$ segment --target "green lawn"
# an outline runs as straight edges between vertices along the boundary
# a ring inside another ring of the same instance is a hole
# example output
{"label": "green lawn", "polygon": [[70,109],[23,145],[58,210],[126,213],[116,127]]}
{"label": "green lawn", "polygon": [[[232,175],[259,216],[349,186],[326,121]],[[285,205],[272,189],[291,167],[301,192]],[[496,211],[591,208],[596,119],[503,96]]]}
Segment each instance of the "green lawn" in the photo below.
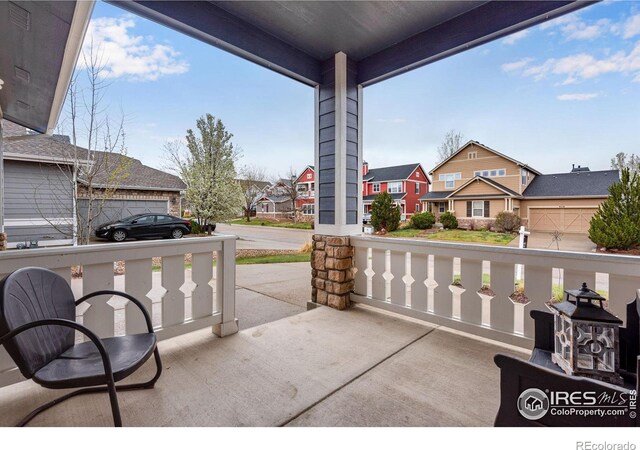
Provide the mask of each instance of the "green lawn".
{"label": "green lawn", "polygon": [[247,219],[236,219],[229,222],[230,224],[237,225],[243,225],[264,226],[286,228],[301,229],[305,229],[309,230],[312,229],[312,224],[310,223],[277,222],[269,220],[263,219],[259,219],[253,218],[250,223],[245,220]]}
{"label": "green lawn", "polygon": [[[236,257],[236,265],[262,264],[279,263],[310,262],[311,253],[307,253],[299,252],[301,253],[252,256],[244,256]],[[161,266],[155,264],[152,268],[153,271],[161,271]],[[191,263],[185,263],[185,269],[191,269]],[[212,265],[216,266],[216,261],[214,260]]]}
{"label": "green lawn", "polygon": [[462,242],[481,243],[501,245],[506,245],[513,240],[516,236],[515,234],[501,233],[486,231],[449,230],[445,230],[426,236],[426,238],[432,240],[449,241]]}
{"label": "green lawn", "polygon": [[402,228],[391,232],[388,232],[386,236],[393,237],[414,237],[418,236],[425,231],[423,230],[416,229],[410,228]]}

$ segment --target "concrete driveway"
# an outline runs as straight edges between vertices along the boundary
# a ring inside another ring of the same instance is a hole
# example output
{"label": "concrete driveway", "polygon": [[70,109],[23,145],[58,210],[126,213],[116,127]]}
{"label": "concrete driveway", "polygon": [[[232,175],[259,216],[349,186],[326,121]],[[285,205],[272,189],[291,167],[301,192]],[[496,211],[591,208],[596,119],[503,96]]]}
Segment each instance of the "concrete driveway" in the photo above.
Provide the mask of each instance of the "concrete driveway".
{"label": "concrete driveway", "polygon": [[[564,233],[558,243],[559,249],[561,251],[590,252],[594,252],[596,247],[594,243],[590,241],[588,235],[575,233]],[[537,249],[548,249],[557,250],[558,248],[552,238],[552,234],[545,232],[534,232],[529,235],[528,244],[528,248]],[[509,243],[509,247],[518,247],[519,239],[517,238]]]}

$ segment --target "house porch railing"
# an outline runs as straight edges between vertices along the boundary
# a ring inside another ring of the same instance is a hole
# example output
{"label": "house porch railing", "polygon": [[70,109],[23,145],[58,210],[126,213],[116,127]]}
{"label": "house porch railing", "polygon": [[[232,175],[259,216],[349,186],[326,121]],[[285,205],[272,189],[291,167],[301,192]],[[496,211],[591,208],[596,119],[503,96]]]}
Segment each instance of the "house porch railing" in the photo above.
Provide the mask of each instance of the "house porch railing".
{"label": "house porch railing", "polygon": [[[166,339],[212,325],[216,334],[224,336],[238,331],[235,316],[235,260],[236,236],[216,236],[203,238],[187,238],[179,240],[137,242],[25,250],[0,251],[0,278],[22,267],[36,266],[51,269],[70,282],[76,298],[94,291],[112,289],[125,291],[140,300],[152,315],[158,339]],[[78,320],[101,337],[144,332],[146,328],[143,317],[134,305],[116,297],[101,296],[87,301],[89,307],[77,311]],[[24,380],[4,349],[0,347],[0,387]],[[124,262],[124,274],[113,273],[116,261],[121,268]],[[185,255],[191,256],[185,265]],[[82,277],[76,276],[81,268]]]}
{"label": "house porch railing", "polygon": [[[609,310],[624,320],[627,303],[635,298],[640,284],[640,257],[540,250],[376,237],[351,236],[351,245],[355,247],[355,287],[351,300],[427,321],[471,334],[527,348],[533,347],[534,327],[529,310],[547,310],[545,303],[565,289],[578,289],[584,281],[592,288],[602,292],[608,300]],[[515,301],[510,298],[516,290],[516,284],[523,289],[527,298],[517,297]],[[488,286],[491,291],[481,289]]]}

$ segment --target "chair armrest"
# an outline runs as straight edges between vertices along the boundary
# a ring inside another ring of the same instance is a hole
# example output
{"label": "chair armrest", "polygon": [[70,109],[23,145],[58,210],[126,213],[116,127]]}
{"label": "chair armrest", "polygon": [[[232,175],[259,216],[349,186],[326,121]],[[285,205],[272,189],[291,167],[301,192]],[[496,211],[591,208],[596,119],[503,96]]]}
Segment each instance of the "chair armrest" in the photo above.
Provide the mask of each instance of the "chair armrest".
{"label": "chair armrest", "polygon": [[537,310],[532,310],[530,313],[531,318],[534,320],[535,340],[534,346],[537,348],[553,352],[554,348],[554,315],[549,312]]}
{"label": "chair armrest", "polygon": [[605,392],[612,397],[628,396],[629,390],[622,387],[592,379],[571,376],[542,367],[536,365],[522,359],[503,354],[497,354],[494,358],[495,363],[500,369],[500,406],[495,421],[495,426],[636,426],[636,420],[627,415],[621,416],[600,416],[553,415],[549,412],[539,420],[528,420],[521,415],[517,408],[518,399],[521,393],[529,388],[536,388],[546,392],[552,391],[573,392],[595,392],[597,396]]}
{"label": "chair armrest", "polygon": [[114,295],[122,297],[132,302],[139,308],[143,315],[148,329],[149,333],[153,333],[154,332],[150,315],[142,303],[138,300],[132,296],[126,293],[121,291],[111,290],[100,290],[88,294],[82,297],[75,302],[76,306],[93,297],[101,295]]}
{"label": "chair armrest", "polygon": [[109,356],[100,339],[97,335],[87,328],[73,321],[66,319],[52,318],[54,319],[45,319],[32,322],[19,326],[8,333],[0,337],[0,346],[4,345],[5,342],[15,337],[23,332],[33,328],[45,326],[61,326],[73,329],[79,331],[90,339],[97,348],[101,356],[105,373],[111,383],[113,383],[113,375],[112,368]]}

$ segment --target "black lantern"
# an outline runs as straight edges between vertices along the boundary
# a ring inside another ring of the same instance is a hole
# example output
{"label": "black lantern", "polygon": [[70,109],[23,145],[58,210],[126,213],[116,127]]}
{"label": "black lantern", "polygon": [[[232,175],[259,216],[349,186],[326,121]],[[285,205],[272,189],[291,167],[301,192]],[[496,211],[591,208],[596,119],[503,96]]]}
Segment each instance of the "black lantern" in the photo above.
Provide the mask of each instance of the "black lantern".
{"label": "black lantern", "polygon": [[554,314],[554,353],[551,359],[569,375],[583,376],[622,385],[623,379],[618,373],[619,365],[619,328],[622,322],[619,318],[604,309],[603,303],[606,299],[587,287],[585,282],[580,290],[566,290],[566,300],[559,303],[548,303],[549,308]]}

